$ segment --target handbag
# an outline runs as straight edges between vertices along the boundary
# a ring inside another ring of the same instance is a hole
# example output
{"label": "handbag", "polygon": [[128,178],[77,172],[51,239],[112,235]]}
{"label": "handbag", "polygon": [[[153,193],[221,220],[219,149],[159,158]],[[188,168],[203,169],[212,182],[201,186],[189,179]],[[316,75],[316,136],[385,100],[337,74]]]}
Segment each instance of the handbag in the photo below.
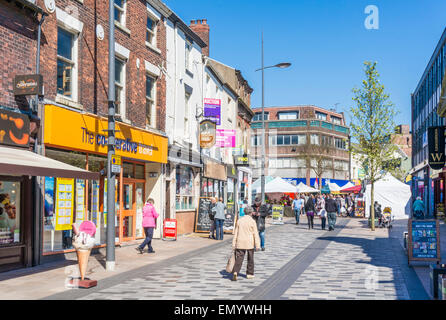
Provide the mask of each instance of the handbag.
{"label": "handbag", "polygon": [[235,263],[235,250],[232,250],[231,254],[228,260],[226,267],[226,272],[231,273],[232,273]]}

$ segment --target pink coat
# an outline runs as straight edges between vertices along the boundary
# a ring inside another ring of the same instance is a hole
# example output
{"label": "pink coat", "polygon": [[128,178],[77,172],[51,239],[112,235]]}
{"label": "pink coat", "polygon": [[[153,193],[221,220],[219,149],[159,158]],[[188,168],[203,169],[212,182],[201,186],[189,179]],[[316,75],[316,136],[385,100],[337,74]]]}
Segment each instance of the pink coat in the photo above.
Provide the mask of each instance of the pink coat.
{"label": "pink coat", "polygon": [[148,203],[143,207],[143,218],[142,225],[144,228],[147,227],[156,227],[155,220],[159,215],[156,211],[155,207],[152,204]]}

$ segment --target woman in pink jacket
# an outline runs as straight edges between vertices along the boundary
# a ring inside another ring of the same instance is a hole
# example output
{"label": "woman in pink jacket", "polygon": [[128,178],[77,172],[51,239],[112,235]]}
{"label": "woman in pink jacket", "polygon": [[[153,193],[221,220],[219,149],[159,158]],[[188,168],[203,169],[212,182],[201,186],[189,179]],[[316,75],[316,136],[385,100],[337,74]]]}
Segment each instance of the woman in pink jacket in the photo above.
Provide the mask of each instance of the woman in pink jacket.
{"label": "woman in pink jacket", "polygon": [[157,223],[157,219],[159,215],[156,211],[154,205],[154,201],[152,198],[148,198],[146,203],[143,209],[143,218],[142,225],[144,229],[146,238],[142,244],[135,249],[142,255],[144,249],[147,244],[148,248],[148,253],[155,253],[151,245],[151,243],[153,236],[153,232],[156,227]]}

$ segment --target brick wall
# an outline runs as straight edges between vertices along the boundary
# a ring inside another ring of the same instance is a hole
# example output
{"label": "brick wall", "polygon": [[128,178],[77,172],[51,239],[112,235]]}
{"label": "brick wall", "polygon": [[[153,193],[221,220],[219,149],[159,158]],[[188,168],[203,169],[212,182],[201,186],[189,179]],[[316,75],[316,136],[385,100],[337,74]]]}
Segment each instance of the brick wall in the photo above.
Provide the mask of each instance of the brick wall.
{"label": "brick wall", "polygon": [[[105,116],[108,112],[107,104],[108,94],[108,1],[83,0],[83,4],[76,0],[56,0],[56,6],[72,15],[83,23],[83,29],[78,39],[78,102],[83,110]],[[157,22],[157,46],[161,53],[147,47],[145,43],[146,35],[146,23],[147,15],[146,2],[142,0],[128,0],[126,10],[126,21],[125,26],[131,34],[115,26],[115,42],[126,48],[131,52],[126,65],[126,118],[130,120],[133,126],[145,128],[145,97],[146,89],[145,74],[145,60],[156,66],[165,65],[166,55],[166,30],[163,19]],[[55,11],[47,17],[43,27],[41,69],[44,78],[45,88],[45,98],[56,101],[57,76],[57,28],[58,24]],[[157,82],[156,97],[157,130],[165,131],[165,111],[166,107],[165,90],[165,77],[162,72]],[[96,36],[96,24],[101,24],[104,30],[104,40],[99,40]],[[44,8],[44,0],[38,0],[39,5]],[[139,58],[139,68],[136,66]]]}
{"label": "brick wall", "polygon": [[13,84],[14,76],[18,74],[31,74],[35,72],[36,49],[37,30],[38,22],[28,10],[18,8],[15,4],[0,0],[0,105],[11,108],[28,109],[29,104],[26,98],[22,97],[15,98],[13,91]]}

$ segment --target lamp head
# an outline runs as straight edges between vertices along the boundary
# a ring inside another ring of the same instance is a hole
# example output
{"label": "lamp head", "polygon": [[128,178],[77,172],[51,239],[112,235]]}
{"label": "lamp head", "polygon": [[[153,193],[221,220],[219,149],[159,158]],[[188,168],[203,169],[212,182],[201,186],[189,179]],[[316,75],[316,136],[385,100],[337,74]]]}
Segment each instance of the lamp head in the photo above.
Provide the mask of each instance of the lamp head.
{"label": "lamp head", "polygon": [[275,67],[282,68],[287,68],[292,65],[290,64],[292,63],[280,63],[276,65],[275,66]]}

